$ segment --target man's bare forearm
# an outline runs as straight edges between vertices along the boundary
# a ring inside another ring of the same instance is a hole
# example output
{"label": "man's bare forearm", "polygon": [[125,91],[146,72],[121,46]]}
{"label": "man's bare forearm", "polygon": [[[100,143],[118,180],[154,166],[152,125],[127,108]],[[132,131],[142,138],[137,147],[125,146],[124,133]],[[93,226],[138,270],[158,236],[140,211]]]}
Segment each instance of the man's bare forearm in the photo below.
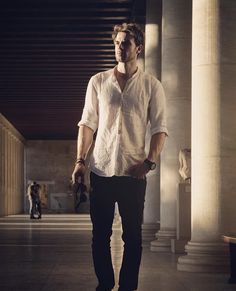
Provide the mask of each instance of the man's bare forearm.
{"label": "man's bare forearm", "polygon": [[86,159],[87,154],[89,150],[93,140],[93,134],[94,134],[92,129],[84,125],[81,125],[79,129],[77,143],[77,159]]}
{"label": "man's bare forearm", "polygon": [[167,133],[162,132],[161,133],[157,133],[155,134],[151,137],[150,148],[149,153],[147,158],[151,161],[156,162],[163,148],[165,142],[166,134]]}

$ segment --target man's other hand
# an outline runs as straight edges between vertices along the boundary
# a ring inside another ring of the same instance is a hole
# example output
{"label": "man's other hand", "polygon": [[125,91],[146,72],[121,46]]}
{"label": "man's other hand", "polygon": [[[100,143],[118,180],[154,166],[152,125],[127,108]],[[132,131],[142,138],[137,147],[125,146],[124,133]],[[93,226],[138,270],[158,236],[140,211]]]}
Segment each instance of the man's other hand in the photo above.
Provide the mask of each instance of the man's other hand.
{"label": "man's other hand", "polygon": [[145,179],[146,175],[149,171],[149,170],[146,164],[145,163],[142,163],[134,165],[129,168],[128,172],[132,177],[140,179]]}
{"label": "man's other hand", "polygon": [[77,163],[75,166],[74,170],[72,174],[72,183],[74,184],[80,182],[78,183],[83,183],[84,181],[85,169],[85,165],[81,163]]}

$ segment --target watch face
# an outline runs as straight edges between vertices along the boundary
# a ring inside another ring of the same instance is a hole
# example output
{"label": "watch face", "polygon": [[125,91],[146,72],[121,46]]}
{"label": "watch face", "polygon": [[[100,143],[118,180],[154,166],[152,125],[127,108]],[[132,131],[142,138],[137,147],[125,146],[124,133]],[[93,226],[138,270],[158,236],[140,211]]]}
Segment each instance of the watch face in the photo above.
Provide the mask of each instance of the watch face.
{"label": "watch face", "polygon": [[150,169],[153,170],[156,168],[156,163],[152,163],[150,166]]}
{"label": "watch face", "polygon": [[147,159],[143,162],[145,162],[150,170],[154,170],[156,167],[156,163],[155,162],[151,162],[151,161]]}

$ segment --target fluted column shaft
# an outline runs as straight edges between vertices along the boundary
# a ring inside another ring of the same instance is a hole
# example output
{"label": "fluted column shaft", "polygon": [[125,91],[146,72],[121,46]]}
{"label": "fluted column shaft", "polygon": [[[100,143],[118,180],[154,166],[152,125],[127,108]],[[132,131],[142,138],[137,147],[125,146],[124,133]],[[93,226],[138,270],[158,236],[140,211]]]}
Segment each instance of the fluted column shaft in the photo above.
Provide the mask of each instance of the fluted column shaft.
{"label": "fluted column shaft", "polygon": [[167,101],[168,123],[169,136],[166,141],[165,147],[161,156],[161,187],[160,230],[156,235],[157,239],[151,243],[151,251],[170,251],[171,247],[171,239],[176,237],[176,202],[180,179],[178,171],[179,167],[179,150],[182,148],[189,148],[191,141],[190,125],[191,121],[191,1],[187,0],[163,0],[162,17],[162,76],[161,80],[165,90]]}
{"label": "fluted column shaft", "polygon": [[4,130],[2,125],[0,123],[0,216],[3,215],[4,211],[5,200],[4,193],[4,167],[5,169],[4,162],[4,158],[3,160],[5,147],[4,144],[5,143],[4,136]]}
{"label": "fluted column shaft", "polygon": [[23,212],[24,196],[24,175],[23,177],[24,169],[24,138],[20,134],[10,123],[4,116],[0,114],[0,158],[1,156],[0,165],[1,172],[0,185],[0,216],[19,213]]}
{"label": "fluted column shaft", "polygon": [[[235,11],[236,5],[232,1],[210,0],[193,0],[193,25],[192,48],[192,233],[191,240],[186,247],[187,255],[179,258],[178,266],[178,270],[191,271],[221,272],[228,269],[228,253],[227,246],[222,243],[220,234],[224,233],[224,227],[222,223],[222,214],[225,206],[223,202],[225,197],[229,195],[233,188],[235,189],[236,183],[231,180],[229,188],[225,188],[224,184],[224,180],[229,178],[229,171],[222,171],[225,160],[235,165],[235,153],[229,151],[230,141],[234,139],[229,134],[229,139],[225,138],[228,130],[225,121],[234,120],[235,118],[230,112],[230,105],[226,105],[227,101],[225,91],[221,84],[223,75],[221,50],[222,42],[221,12],[222,6],[227,1]],[[232,97],[232,106],[236,104]],[[230,162],[227,156],[231,156],[232,161]],[[232,123],[235,131],[236,125]]]}
{"label": "fluted column shaft", "polygon": [[[161,0],[146,0],[146,15],[145,38],[145,71],[160,79],[161,67],[161,59],[160,61],[161,52]],[[152,241],[155,237],[155,232],[159,229],[160,211],[160,163],[158,162],[156,171],[150,171],[147,176],[147,183],[145,203],[144,214],[144,219],[142,227],[143,233],[143,239],[147,241]],[[146,153],[148,154],[151,136],[150,131],[150,127],[148,127],[146,138]]]}

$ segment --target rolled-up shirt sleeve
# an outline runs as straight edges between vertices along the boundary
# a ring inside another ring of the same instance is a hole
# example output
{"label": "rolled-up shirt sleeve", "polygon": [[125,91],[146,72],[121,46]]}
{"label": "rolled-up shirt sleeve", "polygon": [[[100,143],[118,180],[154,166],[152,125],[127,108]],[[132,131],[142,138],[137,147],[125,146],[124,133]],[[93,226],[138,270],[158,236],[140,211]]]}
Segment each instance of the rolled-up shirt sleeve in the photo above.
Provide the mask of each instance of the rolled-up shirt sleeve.
{"label": "rolled-up shirt sleeve", "polygon": [[168,132],[166,118],[166,100],[164,90],[162,84],[156,79],[155,79],[152,85],[151,93],[151,97],[149,103],[149,118],[151,126],[151,135],[162,132],[166,133],[168,136]]}
{"label": "rolled-up shirt sleeve", "polygon": [[90,128],[95,132],[97,130],[98,126],[98,94],[95,81],[95,76],[93,76],[90,80],[88,84],[86,93],[84,109],[83,110],[82,117],[78,124],[78,126],[84,125]]}

